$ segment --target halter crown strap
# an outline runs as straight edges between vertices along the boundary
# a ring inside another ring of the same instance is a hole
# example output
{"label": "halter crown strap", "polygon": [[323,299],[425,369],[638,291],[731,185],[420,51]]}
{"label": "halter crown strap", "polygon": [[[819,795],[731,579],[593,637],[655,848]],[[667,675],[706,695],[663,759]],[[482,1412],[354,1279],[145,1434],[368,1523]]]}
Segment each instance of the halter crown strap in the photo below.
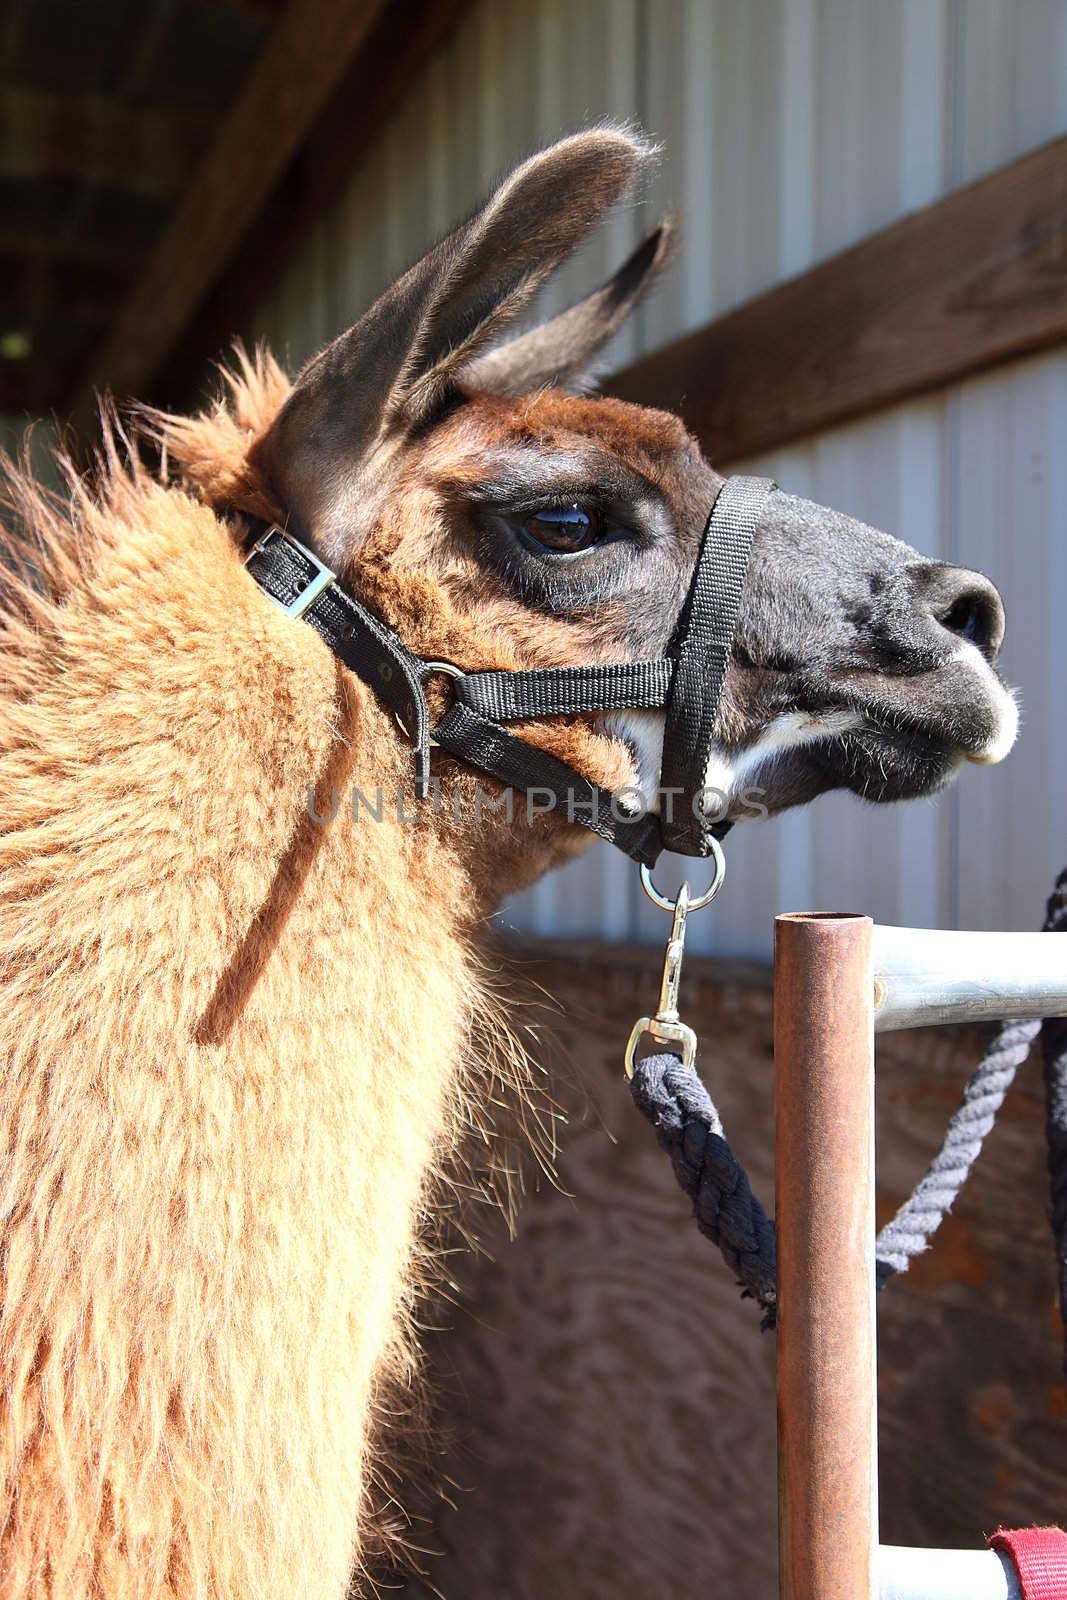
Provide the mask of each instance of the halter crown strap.
{"label": "halter crown strap", "polygon": [[[688,596],[668,656],[655,660],[527,670],[461,672],[449,667],[456,701],[432,733],[424,683],[442,664],[416,657],[391,629],[339,585],[333,573],[309,550],[278,526],[265,525],[246,547],[246,566],[256,581],[292,618],[303,618],[399,718],[415,749],[416,793],[423,799],[429,794],[429,749],[432,742],[507,786],[541,796],[539,809],[552,809],[597,833],[639,862],[652,867],[664,847],[704,856],[730,824],[711,822],[700,805],[752,541],[773,485],[768,479],[726,479],[709,514]],[[565,763],[506,729],[501,723],[614,710],[667,708],[662,783],[667,803],[662,816],[643,809],[636,795],[609,793]]]}

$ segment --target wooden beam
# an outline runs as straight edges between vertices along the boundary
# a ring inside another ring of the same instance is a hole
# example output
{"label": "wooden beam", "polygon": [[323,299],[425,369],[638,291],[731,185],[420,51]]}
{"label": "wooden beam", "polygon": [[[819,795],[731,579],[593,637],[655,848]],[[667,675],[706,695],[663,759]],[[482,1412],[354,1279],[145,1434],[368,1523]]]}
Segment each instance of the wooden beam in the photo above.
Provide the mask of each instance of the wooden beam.
{"label": "wooden beam", "polygon": [[98,275],[111,277],[116,294],[135,277],[137,267],[145,256],[156,231],[150,221],[146,224],[142,217],[120,217],[115,219],[107,234],[85,231],[76,235],[59,233],[43,225],[30,227],[20,226],[5,227],[0,244],[5,257],[37,272],[49,273],[57,269],[86,270]]}
{"label": "wooden beam", "polygon": [[142,391],[231,257],[376,20],[386,0],[290,0],[225,122],[194,175],[185,196],[89,370],[77,410],[81,421],[91,414],[93,389],[106,386],[123,396]]}
{"label": "wooden beam", "polygon": [[241,12],[261,18],[275,16],[283,7],[285,0],[216,0],[223,8]]}
{"label": "wooden beam", "polygon": [[423,66],[442,46],[471,7],[472,0],[392,0],[320,116],[290,171],[248,230],[240,246],[199,313],[183,333],[170,358],[158,369],[148,392],[158,403],[180,409],[198,402],[213,362],[227,353],[235,333],[247,325],[251,309],[269,293],[314,225],[340,197],[363,158],[374,148],[384,125],[416,81]]}
{"label": "wooden beam", "polygon": [[99,94],[63,94],[10,84],[0,88],[0,178],[20,180],[63,180],[110,188],[129,193],[167,199],[179,191],[207,141],[212,122],[204,116],[133,108]]}
{"label": "wooden beam", "polygon": [[6,324],[17,324],[21,318],[37,315],[61,328],[72,321],[89,315],[106,327],[124,281],[105,263],[102,267],[85,258],[71,260],[62,257],[28,256],[22,252],[17,237],[11,249],[6,238],[0,241],[0,319]]}
{"label": "wooden beam", "polygon": [[623,398],[679,411],[717,464],[755,456],[1010,360],[1067,341],[1067,137],[1060,138],[918,212],[627,368],[610,381],[610,391]]}

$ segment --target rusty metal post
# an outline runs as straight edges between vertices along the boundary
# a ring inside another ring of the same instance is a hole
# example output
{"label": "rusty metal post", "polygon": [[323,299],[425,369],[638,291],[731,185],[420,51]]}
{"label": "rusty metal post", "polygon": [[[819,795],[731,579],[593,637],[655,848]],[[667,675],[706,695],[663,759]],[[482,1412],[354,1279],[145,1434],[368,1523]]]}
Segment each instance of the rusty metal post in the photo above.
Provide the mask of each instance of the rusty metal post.
{"label": "rusty metal post", "polygon": [[873,1029],[872,921],[864,916],[789,915],[776,917],[774,999],[778,1286],[777,1380],[779,1428],[779,1509],[780,1593],[782,1600],[877,1600],[877,1466],[874,1242]]}

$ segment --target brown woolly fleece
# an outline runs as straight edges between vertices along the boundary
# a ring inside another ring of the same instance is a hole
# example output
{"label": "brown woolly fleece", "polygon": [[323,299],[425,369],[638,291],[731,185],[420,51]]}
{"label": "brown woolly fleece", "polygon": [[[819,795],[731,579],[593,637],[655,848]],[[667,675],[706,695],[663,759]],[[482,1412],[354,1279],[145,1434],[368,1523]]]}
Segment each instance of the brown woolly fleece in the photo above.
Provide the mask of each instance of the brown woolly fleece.
{"label": "brown woolly fleece", "polygon": [[[419,1283],[429,1188],[473,1103],[486,1101],[494,1005],[479,977],[474,935],[496,897],[577,846],[557,821],[475,828],[441,819],[352,821],[344,803],[328,827],[308,816],[309,784],[326,814],[331,790],[410,787],[410,755],[392,720],[307,627],[284,618],[242,569],[239,520],[215,514],[220,505],[275,512],[249,458],[288,385],[265,358],[235,375],[229,404],[196,420],[155,419],[182,481],[159,480],[109,447],[100,485],[59,505],[12,470],[6,490],[23,529],[3,609],[0,769],[7,814],[0,846],[0,1051],[3,1061],[0,1277],[0,1595],[3,1599],[340,1600],[363,1555],[375,1402],[387,1377],[411,1380],[409,1308]],[[506,664],[509,654],[490,624],[474,646],[471,619],[436,585],[388,560],[404,535],[401,512],[364,577],[415,647]],[[599,777],[617,780],[611,744],[576,727],[544,736],[601,751]],[[411,482],[396,504],[425,513]]]}

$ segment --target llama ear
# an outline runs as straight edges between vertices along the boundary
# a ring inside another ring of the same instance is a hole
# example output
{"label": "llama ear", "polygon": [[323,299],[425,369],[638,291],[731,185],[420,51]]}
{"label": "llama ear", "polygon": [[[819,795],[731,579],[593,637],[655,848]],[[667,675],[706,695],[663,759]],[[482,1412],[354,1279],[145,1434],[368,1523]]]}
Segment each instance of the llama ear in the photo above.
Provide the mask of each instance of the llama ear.
{"label": "llama ear", "polygon": [[549,385],[583,393],[594,387],[598,376],[593,358],[623,323],[672,255],[676,229],[675,219],[667,217],[658,226],[605,284],[557,317],[500,346],[475,357],[458,373],[458,382],[465,391],[515,396]]}
{"label": "llama ear", "polygon": [[387,291],[363,318],[307,365],[256,454],[289,518],[329,557],[337,556],[342,527],[358,528],[361,501],[368,487],[368,458],[428,420],[455,385],[456,375],[526,302],[627,190],[653,149],[629,130],[600,126],[561,141],[520,165],[473,216],[447,236]]}

